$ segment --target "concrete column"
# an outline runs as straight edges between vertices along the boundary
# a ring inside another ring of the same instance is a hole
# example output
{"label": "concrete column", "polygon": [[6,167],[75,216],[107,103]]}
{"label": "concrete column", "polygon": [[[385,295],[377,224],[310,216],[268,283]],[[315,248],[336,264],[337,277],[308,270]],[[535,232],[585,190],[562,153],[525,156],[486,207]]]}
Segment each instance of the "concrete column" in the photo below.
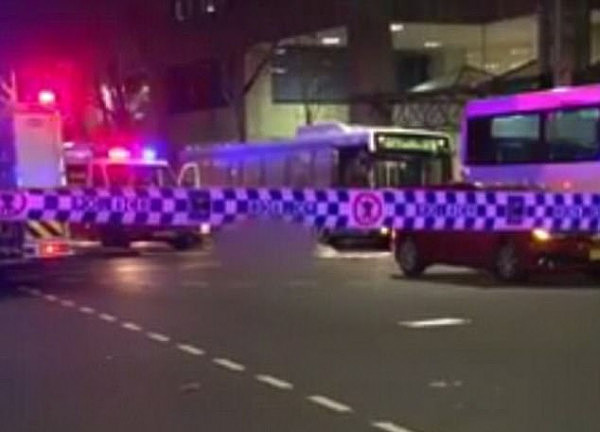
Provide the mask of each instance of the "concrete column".
{"label": "concrete column", "polygon": [[590,7],[589,0],[539,0],[538,20],[539,19],[538,55],[541,71],[550,74],[555,86],[572,84],[573,73],[588,66],[590,58]]}
{"label": "concrete column", "polygon": [[[375,1],[355,1],[353,7],[353,12],[348,23],[348,46],[350,57],[350,96],[373,96],[392,93],[396,90],[394,69],[392,39],[389,29],[390,14],[388,9],[387,2]],[[352,102],[350,108],[350,121],[354,123],[373,124],[391,124],[391,115],[375,108],[376,104]]]}

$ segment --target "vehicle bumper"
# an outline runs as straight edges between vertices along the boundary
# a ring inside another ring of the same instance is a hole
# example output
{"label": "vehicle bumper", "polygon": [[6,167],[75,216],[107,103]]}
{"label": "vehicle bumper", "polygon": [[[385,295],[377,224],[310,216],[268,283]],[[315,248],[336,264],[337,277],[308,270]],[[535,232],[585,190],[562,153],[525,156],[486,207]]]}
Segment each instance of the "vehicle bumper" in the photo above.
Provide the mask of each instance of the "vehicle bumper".
{"label": "vehicle bumper", "polygon": [[392,232],[386,229],[374,230],[339,229],[334,230],[328,230],[323,233],[322,239],[326,242],[339,244],[341,243],[349,245],[377,247],[379,249],[384,249],[388,250],[390,247]]}
{"label": "vehicle bumper", "polygon": [[600,242],[589,239],[567,238],[563,239],[552,240],[542,243],[535,243],[530,244],[528,262],[530,269],[553,271],[551,270],[579,270],[594,267],[600,268]]}

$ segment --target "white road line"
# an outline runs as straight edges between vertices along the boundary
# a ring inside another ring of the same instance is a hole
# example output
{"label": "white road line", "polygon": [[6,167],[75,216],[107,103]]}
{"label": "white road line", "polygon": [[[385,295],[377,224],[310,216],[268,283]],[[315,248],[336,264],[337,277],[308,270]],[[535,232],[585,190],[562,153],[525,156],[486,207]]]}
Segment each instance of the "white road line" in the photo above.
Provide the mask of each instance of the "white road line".
{"label": "white road line", "polygon": [[307,400],[322,407],[335,412],[340,413],[350,413],[354,410],[349,406],[322,395],[312,395],[307,397]]}
{"label": "white road line", "polygon": [[102,320],[108,322],[115,322],[117,321],[117,317],[114,316],[109,314],[103,313],[102,313],[97,316]]}
{"label": "white road line", "polygon": [[389,421],[376,421],[371,423],[371,426],[382,431],[389,432],[413,432],[411,430],[401,426],[399,426]]}
{"label": "white road line", "polygon": [[30,289],[29,292],[31,295],[38,296],[38,297],[42,295],[42,292],[38,289]]}
{"label": "white road line", "polygon": [[90,315],[95,313],[95,309],[87,306],[81,306],[79,309],[79,311],[85,314],[86,314]]}
{"label": "white road line", "polygon": [[181,351],[195,356],[201,356],[205,355],[205,351],[199,348],[192,345],[186,344],[177,344],[177,348]]}
{"label": "white road line", "polygon": [[55,302],[59,299],[54,295],[50,294],[46,294],[45,296],[44,294],[44,299],[50,302]]}
{"label": "white road line", "polygon": [[75,302],[73,300],[67,299],[63,299],[65,300],[61,300],[60,303],[62,306],[71,308],[75,306]]}
{"label": "white road line", "polygon": [[398,322],[399,325],[405,327],[415,329],[430,328],[443,327],[456,326],[467,325],[471,323],[470,319],[461,318],[453,317],[441,317],[443,318],[438,318],[422,320],[408,321],[402,321]]}
{"label": "white road line", "polygon": [[142,330],[142,327],[132,322],[125,322],[121,324],[121,327],[127,330],[131,331],[138,332]]}
{"label": "white road line", "polygon": [[236,372],[241,372],[245,371],[246,367],[245,366],[241,364],[226,358],[213,358],[213,363],[228,370]]}
{"label": "white road line", "polygon": [[260,375],[255,375],[255,379],[260,382],[275,388],[282,390],[292,390],[294,387],[292,383],[283,380],[269,375],[264,375],[258,374]]}
{"label": "white road line", "polygon": [[162,343],[166,343],[170,342],[171,338],[168,336],[160,333],[152,332],[147,332],[146,335],[148,338],[154,341]]}

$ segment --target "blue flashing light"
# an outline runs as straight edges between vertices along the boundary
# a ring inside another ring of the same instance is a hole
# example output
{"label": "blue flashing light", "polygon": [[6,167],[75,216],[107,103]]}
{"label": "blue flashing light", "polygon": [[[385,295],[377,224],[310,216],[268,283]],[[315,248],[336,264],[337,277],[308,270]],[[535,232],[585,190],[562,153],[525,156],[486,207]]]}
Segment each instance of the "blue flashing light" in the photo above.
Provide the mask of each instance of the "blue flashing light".
{"label": "blue flashing light", "polygon": [[149,148],[145,148],[143,151],[142,155],[144,160],[149,161],[155,161],[157,158],[157,153],[155,149]]}

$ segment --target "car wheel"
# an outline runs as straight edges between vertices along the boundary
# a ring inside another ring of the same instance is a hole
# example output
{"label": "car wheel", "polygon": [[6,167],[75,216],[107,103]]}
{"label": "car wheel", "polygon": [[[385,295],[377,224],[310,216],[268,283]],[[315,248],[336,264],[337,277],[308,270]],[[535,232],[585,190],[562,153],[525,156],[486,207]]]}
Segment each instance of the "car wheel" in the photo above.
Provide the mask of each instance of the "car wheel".
{"label": "car wheel", "polygon": [[500,280],[504,282],[513,282],[522,281],[527,278],[527,274],[522,265],[516,246],[511,242],[506,242],[501,244],[496,254],[494,265],[494,275]]}
{"label": "car wheel", "polygon": [[103,247],[110,248],[118,248],[129,249],[131,245],[130,241],[124,233],[114,233],[106,232],[101,235],[101,243]]}
{"label": "car wheel", "polygon": [[190,249],[196,244],[196,239],[192,235],[188,234],[183,234],[173,239],[170,243],[175,250],[182,251]]}
{"label": "car wheel", "polygon": [[395,256],[397,264],[405,276],[412,278],[421,276],[426,268],[423,259],[414,240],[410,238],[406,238],[400,242],[395,250]]}
{"label": "car wheel", "polygon": [[596,279],[596,280],[600,279],[600,267],[596,266],[589,266],[584,272],[586,276],[592,279]]}

